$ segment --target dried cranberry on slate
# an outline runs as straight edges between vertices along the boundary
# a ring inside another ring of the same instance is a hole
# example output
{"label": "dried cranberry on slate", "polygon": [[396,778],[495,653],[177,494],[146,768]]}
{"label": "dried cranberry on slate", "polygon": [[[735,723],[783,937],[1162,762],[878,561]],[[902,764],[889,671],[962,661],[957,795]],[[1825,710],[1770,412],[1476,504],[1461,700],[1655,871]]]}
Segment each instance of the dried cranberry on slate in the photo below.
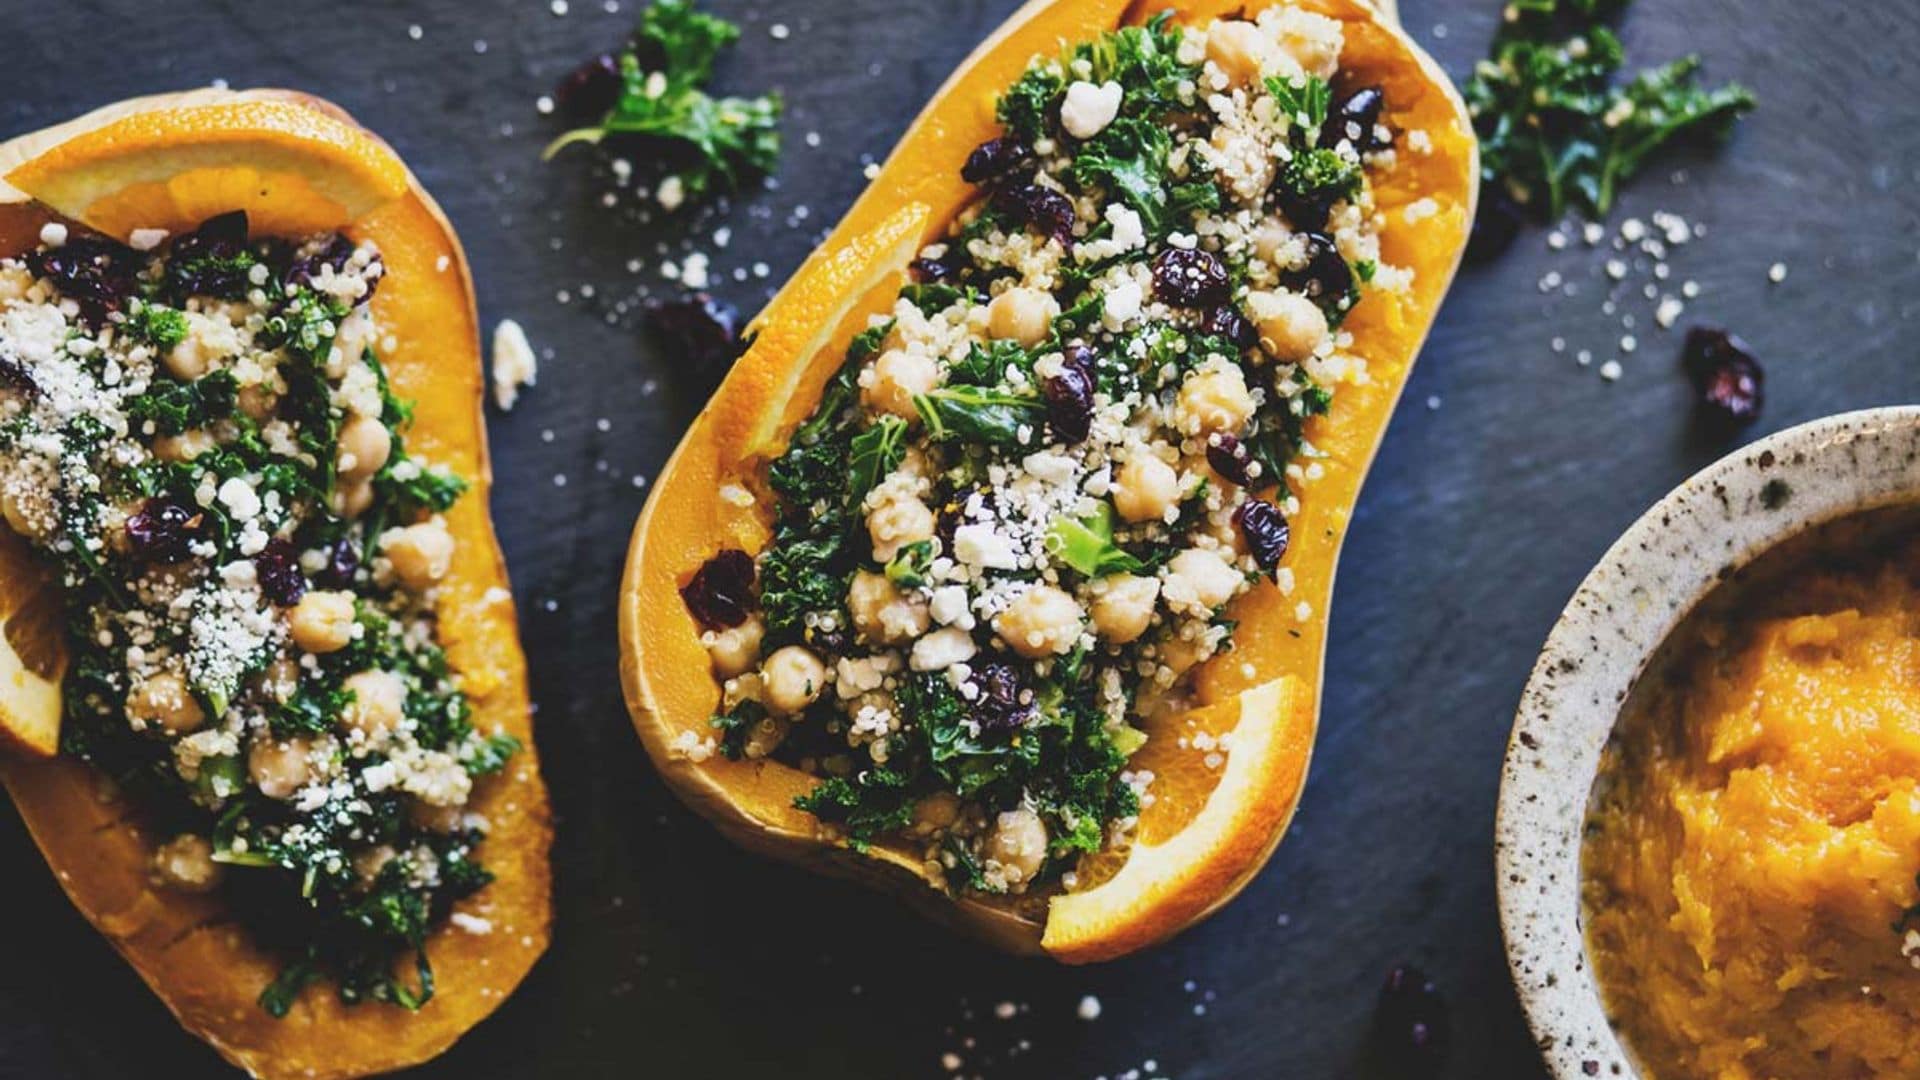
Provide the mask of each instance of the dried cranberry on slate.
{"label": "dried cranberry on slate", "polygon": [[1689,331],[1683,347],[1683,363],[1697,391],[1700,410],[1718,422],[1734,426],[1744,426],[1758,419],[1764,407],[1764,372],[1744,341],[1721,328],[1695,327]]}
{"label": "dried cranberry on slate", "polygon": [[979,184],[1000,179],[1024,165],[1031,159],[1028,148],[1013,136],[1004,135],[982,143],[970,152],[961,169],[961,178],[968,183]]}
{"label": "dried cranberry on slate", "polygon": [[1090,350],[1083,346],[1068,346],[1065,362],[1059,373],[1043,380],[1042,389],[1046,402],[1049,428],[1056,438],[1068,444],[1078,444],[1088,438],[1093,413],[1095,384]]}
{"label": "dried cranberry on slate", "polygon": [[249,221],[245,210],[236,210],[207,219],[195,230],[176,239],[171,247],[167,264],[168,282],[175,296],[181,298],[193,295],[236,296],[251,288],[247,269],[239,257],[248,250]]}
{"label": "dried cranberry on slate", "polygon": [[1391,144],[1391,138],[1382,140],[1376,130],[1385,105],[1384,91],[1378,84],[1358,88],[1346,95],[1331,111],[1320,133],[1318,145],[1331,148],[1344,139],[1349,140],[1357,152],[1364,154],[1381,149]]}
{"label": "dried cranberry on slate", "polygon": [[1402,965],[1392,969],[1382,987],[1376,1007],[1373,1030],[1374,1048],[1382,1063],[1397,1080],[1422,1080],[1439,1076],[1447,1055],[1449,1040],[1449,1024],[1447,1004],[1433,982],[1417,967]]}
{"label": "dried cranberry on slate", "polygon": [[1213,470],[1224,479],[1241,487],[1249,487],[1249,467],[1251,463],[1251,456],[1238,438],[1229,434],[1218,434],[1210,437],[1206,451],[1206,457]]}
{"label": "dried cranberry on slate", "polygon": [[1230,284],[1226,266],[1212,253],[1200,249],[1168,248],[1153,260],[1151,270],[1155,297],[1167,303],[1190,307],[1208,307],[1223,304],[1230,298]]}
{"label": "dried cranberry on slate", "polygon": [[553,97],[563,115],[576,120],[596,120],[605,115],[617,102],[624,87],[618,59],[612,53],[602,53],[586,61],[563,78],[554,88]]}
{"label": "dried cranberry on slate", "polygon": [[1276,570],[1290,543],[1290,527],[1279,509],[1272,503],[1259,499],[1249,499],[1235,513],[1233,519],[1259,565],[1269,572]]}
{"label": "dried cranberry on slate", "polygon": [[1476,263],[1489,261],[1504,253],[1512,244],[1526,220],[1525,209],[1499,184],[1482,189],[1479,205],[1471,230],[1466,253],[1468,260]]}
{"label": "dried cranberry on slate", "polygon": [[1251,348],[1258,343],[1258,331],[1248,319],[1232,306],[1222,306],[1210,311],[1202,325],[1202,330],[1205,334],[1227,340],[1243,351]]}
{"label": "dried cranberry on slate", "polygon": [[297,603],[307,590],[307,583],[300,570],[297,552],[289,542],[275,538],[253,559],[257,579],[264,595],[278,606],[286,607]]}
{"label": "dried cranberry on slate", "polygon": [[1339,252],[1332,238],[1322,233],[1310,232],[1305,234],[1307,261],[1300,269],[1283,270],[1279,276],[1280,283],[1285,287],[1302,293],[1324,306],[1345,299],[1355,287],[1352,269]]}
{"label": "dried cranberry on slate", "polygon": [[111,240],[94,236],[75,236],[61,246],[37,250],[27,257],[28,267],[35,276],[50,280],[62,296],[76,301],[89,321],[99,323],[110,312],[121,310],[137,288],[135,277],[141,259],[129,249]]}
{"label": "dried cranberry on slate", "polygon": [[737,314],[732,306],[705,292],[694,292],[676,300],[656,302],[647,307],[645,325],[665,343],[676,356],[700,365],[727,363],[733,360],[738,349]]}
{"label": "dried cranberry on slate", "polygon": [[344,537],[338,537],[324,544],[321,549],[326,553],[326,564],[316,576],[317,583],[333,588],[344,588],[351,584],[359,565],[359,554],[351,541]]}
{"label": "dried cranberry on slate", "polygon": [[1073,229],[1077,219],[1072,201],[1060,192],[1034,184],[1004,189],[995,198],[996,205],[1022,222],[1070,249],[1074,242]]}
{"label": "dried cranberry on slate", "polygon": [[207,521],[203,510],[163,497],[148,499],[142,507],[127,519],[125,528],[135,553],[164,562],[177,562],[190,556],[189,545],[198,538]]}
{"label": "dried cranberry on slate", "polygon": [[754,594],[755,566],[753,558],[739,549],[725,549],[708,559],[680,590],[681,596],[695,618],[708,629],[721,630],[739,625],[746,620],[757,602]]}
{"label": "dried cranberry on slate", "polygon": [[1029,694],[1027,701],[1022,701],[1023,691],[1018,672],[1010,665],[1002,661],[990,660],[975,666],[971,681],[978,691],[969,711],[984,731],[1010,731],[1024,726],[1034,717],[1036,710]]}

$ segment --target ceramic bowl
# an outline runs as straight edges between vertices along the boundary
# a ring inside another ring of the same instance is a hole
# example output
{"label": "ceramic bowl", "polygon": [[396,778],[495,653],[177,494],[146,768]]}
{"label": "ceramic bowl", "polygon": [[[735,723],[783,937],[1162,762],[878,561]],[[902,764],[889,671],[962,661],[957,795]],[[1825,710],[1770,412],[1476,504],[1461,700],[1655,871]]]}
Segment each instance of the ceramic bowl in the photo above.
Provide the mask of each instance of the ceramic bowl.
{"label": "ceramic bowl", "polygon": [[1496,858],[1500,911],[1510,968],[1537,1044],[1556,1080],[1639,1077],[1607,1018],[1587,958],[1581,922],[1581,851],[1583,825],[1601,754],[1628,693],[1657,649],[1684,617],[1727,575],[1797,533],[1851,514],[1920,500],[1920,407],[1896,407],[1849,413],[1808,423],[1762,439],[1700,471],[1653,506],[1609,549],[1560,615],[1526,686],[1506,755],[1496,823]]}

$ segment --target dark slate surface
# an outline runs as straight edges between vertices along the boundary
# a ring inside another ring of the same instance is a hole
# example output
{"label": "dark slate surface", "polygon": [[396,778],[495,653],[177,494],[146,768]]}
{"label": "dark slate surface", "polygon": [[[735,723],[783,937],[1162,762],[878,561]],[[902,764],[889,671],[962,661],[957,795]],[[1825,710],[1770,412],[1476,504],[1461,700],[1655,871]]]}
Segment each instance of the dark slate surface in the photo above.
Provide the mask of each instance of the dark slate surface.
{"label": "dark slate surface", "polygon": [[[304,87],[345,105],[398,146],[445,205],[474,257],[484,323],[516,316],[547,354],[540,383],[511,415],[490,418],[499,481],[496,511],[517,588],[558,820],[556,944],[516,996],[433,1069],[434,1076],[938,1076],[947,1052],[988,1077],[1114,1077],[1146,1063],[1178,1078],[1357,1076],[1375,989],[1388,967],[1408,959],[1431,969],[1454,1003],[1453,1078],[1540,1075],[1508,983],[1495,920],[1490,837],[1500,755],[1524,675],[1559,607],[1611,539],[1653,499],[1725,448],[1692,425],[1673,333],[1651,328],[1646,266],[1631,270],[1616,313],[1602,311],[1607,250],[1548,249],[1536,231],[1496,266],[1464,272],[1444,312],[1356,514],[1335,607],[1322,738],[1294,833],[1259,880],[1225,913],[1166,948],[1095,971],[1002,959],[923,924],[886,899],[742,856],[667,796],[631,735],[615,678],[613,588],[642,490],[720,373],[679,368],[622,315],[640,287],[664,291],[656,245],[687,236],[685,225],[644,225],[597,203],[608,184],[584,157],[542,167],[536,154],[557,127],[532,102],[577,59],[620,38],[635,1],[574,0],[565,18],[538,2],[309,5],[70,0],[14,8],[0,37],[0,131],[22,132],[128,94],[226,81]],[[1912,96],[1920,22],[1909,5],[1810,5],[1791,0],[1643,0],[1625,29],[1632,54],[1651,62],[1692,48],[1757,89],[1764,105],[1721,156],[1666,164],[1629,191],[1614,221],[1670,208],[1709,232],[1673,255],[1670,288],[1691,277],[1703,289],[1681,322],[1723,320],[1747,336],[1769,365],[1771,406],[1757,432],[1854,407],[1916,400],[1920,378],[1909,337],[1920,302],[1920,137]],[[792,106],[779,187],[728,207],[697,230],[729,299],[750,310],[799,262],[932,89],[1015,0],[901,4],[880,0],[713,0],[749,30],[721,73],[724,88],[781,87]],[[10,813],[0,815],[10,933],[0,963],[0,1075],[92,1077],[214,1074],[219,1068],[70,909]],[[1458,75],[1482,52],[1497,15],[1495,0],[1404,0],[1412,29]],[[1613,359],[1630,312],[1640,344],[1612,385],[1571,359],[1580,348]],[[1574,297],[1538,288],[1552,270],[1576,286]],[[1097,1022],[1075,1016],[1085,993],[1104,1003]]]}

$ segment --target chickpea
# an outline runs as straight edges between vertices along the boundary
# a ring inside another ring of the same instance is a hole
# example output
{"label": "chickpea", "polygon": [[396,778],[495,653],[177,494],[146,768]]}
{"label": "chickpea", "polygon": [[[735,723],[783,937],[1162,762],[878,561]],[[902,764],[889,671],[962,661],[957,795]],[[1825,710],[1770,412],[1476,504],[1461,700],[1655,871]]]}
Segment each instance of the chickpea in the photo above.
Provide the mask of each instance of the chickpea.
{"label": "chickpea", "polygon": [[891,500],[874,509],[868,516],[868,528],[874,559],[880,562],[890,561],[903,546],[933,537],[936,523],[933,512],[918,497],[902,496]]}
{"label": "chickpea", "polygon": [[270,662],[257,678],[255,684],[257,690],[273,701],[284,703],[296,693],[299,687],[300,675],[299,665],[289,655],[281,654]]}
{"label": "chickpea", "polygon": [[157,726],[172,734],[183,734],[199,729],[206,721],[205,713],[182,677],[172,673],[157,673],[143,680],[128,694],[125,704],[126,713],[136,728],[142,730]]}
{"label": "chickpea", "polygon": [[385,465],[391,454],[392,440],[390,431],[380,420],[360,414],[354,414],[347,419],[339,431],[337,464],[340,475],[349,480],[371,477]]}
{"label": "chickpea", "polygon": [[211,350],[203,346],[201,339],[191,328],[188,334],[167,353],[162,362],[164,367],[177,378],[184,381],[194,381],[213,370],[214,360]]}
{"label": "chickpea", "polygon": [[295,736],[282,740],[266,737],[256,738],[248,749],[248,770],[253,783],[266,797],[285,800],[315,779],[322,771],[316,765],[316,758],[323,759],[331,754],[331,743],[304,736]]}
{"label": "chickpea", "polygon": [[343,482],[336,489],[334,496],[334,508],[337,514],[349,519],[358,518],[371,507],[374,495],[373,487],[370,478],[361,478]]}
{"label": "chickpea", "polygon": [[743,752],[748,759],[760,759],[771,755],[785,739],[791,728],[791,720],[782,716],[767,715],[761,718],[749,731],[743,745]]}
{"label": "chickpea", "polygon": [[1201,435],[1217,432],[1236,435],[1255,411],[1255,404],[1239,365],[1229,363],[1211,363],[1189,375],[1178,392],[1173,412],[1177,427],[1187,435]]}
{"label": "chickpea", "polygon": [[1174,556],[1165,569],[1164,591],[1171,608],[1197,615],[1209,613],[1231,599],[1245,582],[1244,576],[1216,552],[1202,548],[1189,548]]}
{"label": "chickpea", "polygon": [[350,729],[358,732],[369,741],[375,741],[391,733],[403,721],[407,690],[406,684],[398,675],[382,670],[367,670],[356,673],[343,681],[342,688],[355,696],[343,711],[341,721]]}
{"label": "chickpea", "polygon": [[817,655],[802,646],[787,646],[772,653],[761,666],[762,701],[774,714],[789,715],[801,711],[817,699],[826,686],[827,670]]}
{"label": "chickpea", "polygon": [[752,616],[740,625],[710,634],[704,638],[714,672],[722,678],[732,678],[751,670],[758,660],[765,629],[763,620],[758,616]]}
{"label": "chickpea", "polygon": [[223,868],[213,858],[212,845],[206,837],[197,834],[183,833],[161,845],[155,852],[152,865],[159,883],[180,892],[199,893],[210,891],[219,884]]}
{"label": "chickpea", "polygon": [[1109,643],[1126,644],[1138,639],[1151,623],[1160,589],[1160,582],[1156,578],[1118,573],[1095,584],[1091,610],[1092,623],[1097,633]]}
{"label": "chickpea", "polygon": [[1233,85],[1243,86],[1256,84],[1277,59],[1278,49],[1274,41],[1254,24],[1243,20],[1221,20],[1213,23],[1207,32],[1207,58],[1219,67]]}
{"label": "chickpea", "polygon": [[875,361],[871,383],[863,388],[863,401],[871,408],[914,421],[920,416],[913,400],[914,395],[927,393],[939,385],[940,372],[935,360],[926,356],[901,350],[887,350]]}
{"label": "chickpea", "polygon": [[951,792],[936,791],[919,800],[915,805],[913,827],[914,832],[923,836],[943,831],[953,826],[959,817],[961,806],[959,798]]}
{"label": "chickpea", "polygon": [[1037,585],[1022,594],[994,619],[994,629],[1016,653],[1031,659],[1064,654],[1070,651],[1078,641],[1082,630],[1083,613],[1079,604],[1072,596],[1053,586]]}
{"label": "chickpea", "polygon": [[237,406],[243,414],[256,421],[264,422],[272,416],[277,408],[280,396],[271,386],[263,383],[253,383],[239,388],[237,395]]}
{"label": "chickpea", "polygon": [[453,832],[461,827],[466,815],[465,807],[461,805],[438,806],[417,798],[409,799],[407,810],[410,822],[421,829],[436,833],[444,834]]}
{"label": "chickpea", "polygon": [[311,653],[332,653],[350,644],[355,623],[355,604],[353,595],[347,591],[308,591],[291,609],[288,616],[292,639],[297,646]]}
{"label": "chickpea", "polygon": [[423,590],[441,581],[448,573],[455,548],[455,541],[443,521],[438,519],[389,531],[383,535],[382,551],[391,564],[395,575],[406,588],[415,591]]}
{"label": "chickpea", "polygon": [[1130,522],[1138,522],[1161,519],[1169,508],[1177,504],[1179,496],[1179,480],[1175,470],[1152,452],[1142,448],[1136,448],[1121,467],[1114,481],[1112,495],[1114,506],[1122,518]]}
{"label": "chickpea", "polygon": [[1003,877],[1009,885],[1017,885],[1032,879],[1044,865],[1048,846],[1048,835],[1044,824],[1034,811],[1023,807],[1000,813],[986,842],[986,858],[999,864]]}
{"label": "chickpea", "polygon": [[214,448],[216,440],[206,429],[193,429],[177,435],[156,437],[150,449],[154,457],[163,462],[181,462],[190,461],[205,452]]}
{"label": "chickpea", "polygon": [[1303,295],[1285,290],[1272,292],[1256,292],[1249,295],[1248,301],[1263,347],[1279,361],[1296,363],[1312,357],[1329,332],[1326,317],[1319,307]]}
{"label": "chickpea", "polygon": [[42,539],[51,533],[56,517],[45,492],[36,490],[16,490],[9,488],[0,491],[0,515],[15,533],[27,539]]}
{"label": "chickpea", "polygon": [[895,644],[915,638],[926,632],[932,620],[926,600],[902,594],[884,574],[862,570],[855,574],[849,588],[848,604],[856,630],[867,640],[883,644]]}
{"label": "chickpea", "polygon": [[1038,289],[1026,287],[1013,287],[994,297],[988,306],[988,332],[994,339],[1013,339],[1026,348],[1031,348],[1044,341],[1049,334],[1052,320],[1059,312],[1058,304],[1050,294]]}
{"label": "chickpea", "polygon": [[1183,638],[1173,637],[1160,643],[1157,650],[1159,662],[1169,670],[1173,679],[1178,679],[1208,655],[1197,641]]}

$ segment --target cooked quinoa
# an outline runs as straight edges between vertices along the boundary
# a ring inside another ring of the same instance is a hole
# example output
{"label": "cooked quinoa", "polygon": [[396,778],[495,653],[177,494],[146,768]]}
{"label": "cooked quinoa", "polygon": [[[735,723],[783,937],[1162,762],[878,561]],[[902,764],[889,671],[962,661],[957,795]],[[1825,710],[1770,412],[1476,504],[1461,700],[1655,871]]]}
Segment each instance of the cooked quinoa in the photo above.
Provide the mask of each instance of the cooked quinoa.
{"label": "cooked quinoa", "polygon": [[491,879],[474,855],[487,823],[466,808],[477,778],[499,770],[518,745],[510,736],[475,731],[468,704],[436,643],[435,609],[456,545],[441,515],[465,488],[461,479],[406,451],[409,405],[393,396],[378,357],[389,348],[369,303],[384,274],[378,251],[334,234],[291,243],[249,241],[245,215],[230,213],[178,238],[140,229],[129,247],[50,223],[32,253],[0,262],[0,515],[45,556],[66,589],[68,650],[61,752],[95,764],[128,794],[164,840],[151,869],[157,889],[226,892],[240,921],[288,966],[260,997],[263,1008],[282,1015],[308,983],[326,976],[348,1003],[375,998],[417,1008],[434,988],[421,945],[453,903]]}
{"label": "cooked quinoa", "polygon": [[1233,645],[1232,601],[1253,587],[1292,589],[1284,559],[1298,492],[1321,473],[1304,425],[1368,370],[1340,323],[1365,289],[1406,289],[1412,273],[1381,262],[1368,171],[1390,165],[1397,135],[1382,124],[1383,92],[1341,77],[1341,24],[1297,9],[1269,9],[1256,19],[1183,30],[1160,18],[1037,61],[998,101],[1003,134],[973,151],[962,173],[979,194],[944,237],[921,252],[895,304],[857,337],[819,405],[763,477],[778,510],[772,540],[757,557],[721,551],[684,588],[725,691],[711,738],[685,734],[676,749],[689,756],[774,757],[822,777],[800,804],[858,847],[884,840],[919,845],[955,889],[1001,894],[1066,884],[1076,857],[1127,840],[1153,779],[1126,766],[1146,738],[1139,721],[1188,707],[1190,671]]}

